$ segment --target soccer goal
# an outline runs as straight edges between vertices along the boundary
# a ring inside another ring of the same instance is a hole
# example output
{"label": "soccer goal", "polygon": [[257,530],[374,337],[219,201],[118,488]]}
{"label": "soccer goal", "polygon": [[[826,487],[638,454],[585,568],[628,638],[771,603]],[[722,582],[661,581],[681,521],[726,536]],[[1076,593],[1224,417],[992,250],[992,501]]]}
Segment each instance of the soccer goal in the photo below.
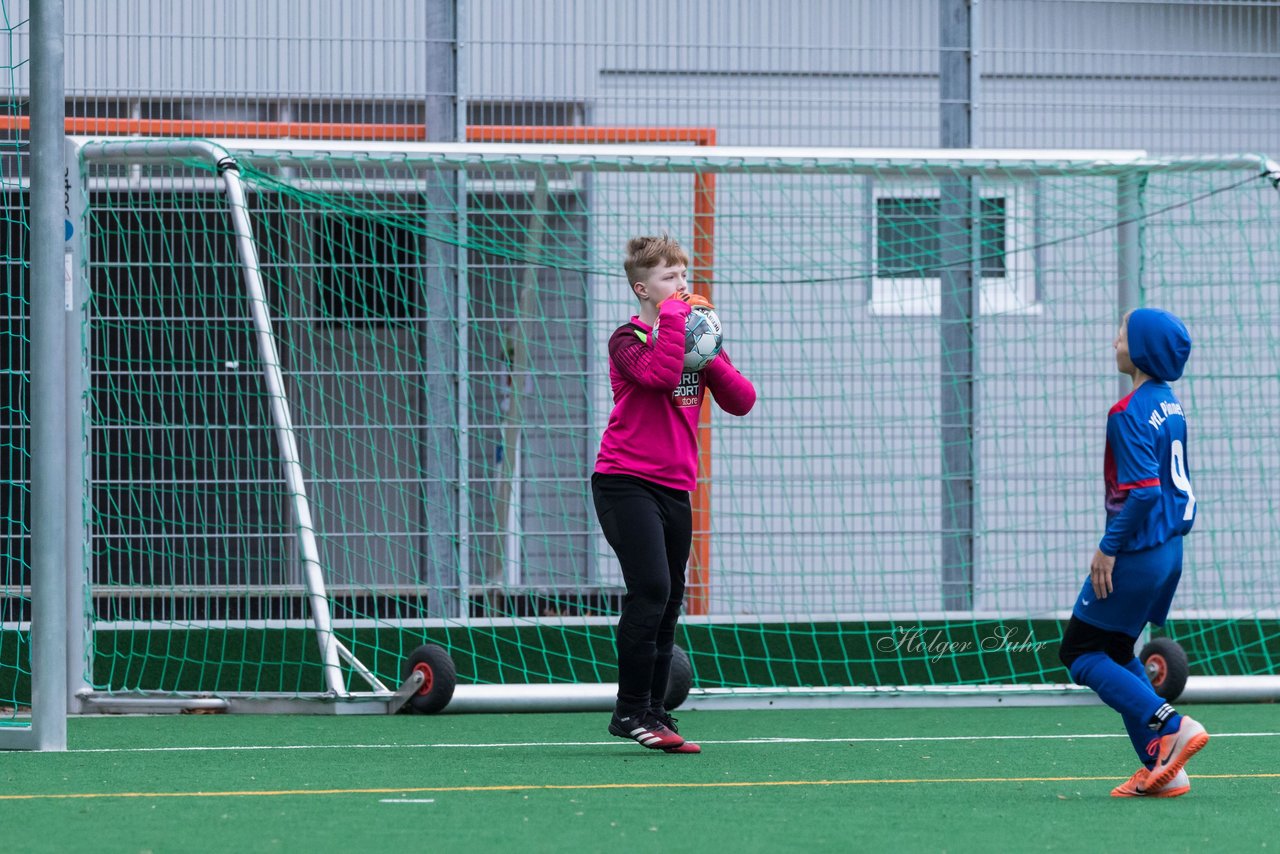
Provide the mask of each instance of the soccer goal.
{"label": "soccer goal", "polygon": [[1055,647],[1102,527],[1102,424],[1122,390],[1109,348],[1119,316],[1142,303],[1171,308],[1188,321],[1197,345],[1178,394],[1189,408],[1198,517],[1168,634],[1190,657],[1186,697],[1275,696],[1280,600],[1272,559],[1280,549],[1280,433],[1270,425],[1279,389],[1272,318],[1280,308],[1280,167],[1261,156],[1158,159],[1141,152],[751,149],[665,144],[396,143],[247,140],[75,139],[71,191],[78,235],[67,288],[81,346],[67,382],[81,462],[67,487],[84,508],[72,583],[85,607],[69,616],[68,636],[83,667],[72,678],[73,707],[85,712],[158,707],[344,712],[393,712],[457,670],[450,710],[607,707],[616,675],[611,636],[624,586],[592,515],[588,479],[611,402],[604,342],[635,308],[619,263],[628,236],[667,231],[691,250],[694,284],[717,303],[728,351],[760,391],[751,417],[729,420],[704,410],[691,595],[681,629],[683,701],[698,707],[824,703],[1092,701],[1066,683]]}

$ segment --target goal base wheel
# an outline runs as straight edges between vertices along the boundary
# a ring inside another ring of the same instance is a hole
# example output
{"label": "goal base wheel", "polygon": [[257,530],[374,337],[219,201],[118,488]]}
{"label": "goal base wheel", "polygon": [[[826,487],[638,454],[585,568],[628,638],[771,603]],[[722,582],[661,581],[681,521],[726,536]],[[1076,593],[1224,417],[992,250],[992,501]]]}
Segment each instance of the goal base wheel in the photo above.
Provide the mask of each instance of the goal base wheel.
{"label": "goal base wheel", "polygon": [[445,649],[437,645],[425,644],[415,649],[406,660],[404,673],[407,680],[414,672],[422,675],[422,684],[416,692],[410,696],[406,705],[415,713],[424,714],[436,713],[444,709],[452,699],[456,685],[456,669],[453,661]]}
{"label": "goal base wheel", "polygon": [[1188,658],[1182,647],[1170,638],[1161,637],[1152,640],[1142,647],[1139,658],[1156,693],[1168,702],[1174,702],[1185,688],[1189,672]]}

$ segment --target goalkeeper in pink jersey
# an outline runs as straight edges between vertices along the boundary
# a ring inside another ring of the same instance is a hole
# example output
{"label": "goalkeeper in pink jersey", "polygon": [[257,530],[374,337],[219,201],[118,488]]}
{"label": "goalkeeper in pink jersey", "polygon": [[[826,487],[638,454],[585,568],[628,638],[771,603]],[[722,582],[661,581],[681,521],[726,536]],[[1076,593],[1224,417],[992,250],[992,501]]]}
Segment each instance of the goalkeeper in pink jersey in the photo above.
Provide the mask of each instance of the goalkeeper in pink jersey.
{"label": "goalkeeper in pink jersey", "polygon": [[686,567],[692,540],[691,491],[696,487],[698,418],[704,394],[709,390],[718,405],[731,415],[745,415],[755,404],[756,391],[723,351],[699,372],[684,370],[686,319],[694,306],[712,307],[705,297],[689,292],[687,274],[688,256],[676,241],[665,236],[632,238],[624,266],[630,285],[640,305],[638,313],[613,333],[609,341],[610,377],[614,402],[591,480],[594,503],[603,534],[617,555],[627,589],[617,629],[619,688],[609,733],[670,753],[699,753],[699,746],[682,738],[663,704],[669,677],[675,633],[685,589]]}

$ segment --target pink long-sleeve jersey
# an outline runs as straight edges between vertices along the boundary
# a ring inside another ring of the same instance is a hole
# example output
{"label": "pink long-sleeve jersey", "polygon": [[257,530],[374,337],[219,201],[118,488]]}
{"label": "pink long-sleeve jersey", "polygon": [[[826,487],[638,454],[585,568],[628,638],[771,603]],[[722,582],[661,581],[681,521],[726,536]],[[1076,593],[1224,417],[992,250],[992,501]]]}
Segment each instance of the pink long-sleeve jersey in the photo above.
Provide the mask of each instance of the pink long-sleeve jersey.
{"label": "pink long-sleeve jersey", "polygon": [[[683,369],[685,320],[692,308],[681,300],[668,299],[660,305],[657,333],[636,316],[615,331],[609,341],[610,376],[615,404],[604,432],[595,468],[596,473],[629,475],[671,488],[690,491],[696,487],[698,416],[704,394],[708,389],[721,409],[738,417],[750,411],[756,400],[755,386],[738,371],[723,351],[701,371],[687,371]],[[665,329],[679,329],[681,334],[662,334]]]}

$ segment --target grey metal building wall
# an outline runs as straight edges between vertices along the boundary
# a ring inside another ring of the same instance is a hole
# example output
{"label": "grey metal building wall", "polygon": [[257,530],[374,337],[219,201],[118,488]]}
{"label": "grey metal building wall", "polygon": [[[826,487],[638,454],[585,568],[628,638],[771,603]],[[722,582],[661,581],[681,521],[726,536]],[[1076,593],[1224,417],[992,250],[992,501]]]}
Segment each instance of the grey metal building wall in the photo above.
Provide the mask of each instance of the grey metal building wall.
{"label": "grey metal building wall", "polygon": [[[460,98],[472,107],[472,117],[526,124],[563,123],[712,126],[723,144],[930,146],[937,144],[937,0],[697,0],[459,0]],[[1272,96],[1280,80],[1280,4],[1273,2],[1160,2],[1108,0],[985,0],[977,5],[977,144],[993,147],[1143,148],[1160,153],[1267,149],[1280,137],[1280,108]],[[279,0],[270,4],[241,0],[202,5],[149,0],[67,0],[67,86],[71,114],[203,118],[415,122],[434,83],[424,77],[425,6],[410,0]],[[30,0],[15,0],[16,15],[24,16]]]}
{"label": "grey metal building wall", "polygon": [[[938,14],[935,0],[684,2],[677,0],[541,0],[515,4],[501,0],[475,0],[467,4],[466,95],[469,99],[523,104],[530,122],[536,122],[538,101],[583,104],[589,124],[712,125],[725,145],[935,146],[938,142]],[[1280,134],[1280,111],[1268,96],[1280,83],[1280,6],[1274,3],[1190,3],[988,0],[973,5],[977,26],[976,144],[989,147],[1144,148],[1159,153],[1266,149]]]}

